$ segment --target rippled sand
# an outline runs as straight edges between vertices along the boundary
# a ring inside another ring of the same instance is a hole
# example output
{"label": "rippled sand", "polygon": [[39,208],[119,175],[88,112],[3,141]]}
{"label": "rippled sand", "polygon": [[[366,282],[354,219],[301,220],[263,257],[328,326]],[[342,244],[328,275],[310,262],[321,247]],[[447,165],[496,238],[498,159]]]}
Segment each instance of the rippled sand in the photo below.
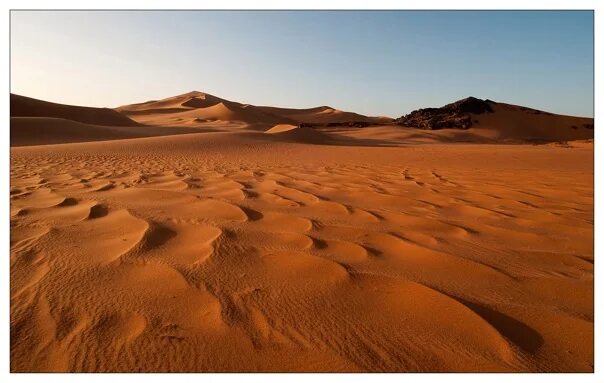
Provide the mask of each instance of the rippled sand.
{"label": "rippled sand", "polygon": [[223,132],[88,143],[11,148],[11,371],[593,371],[593,144],[543,145],[416,144],[381,147],[303,144],[276,140],[261,133]]}

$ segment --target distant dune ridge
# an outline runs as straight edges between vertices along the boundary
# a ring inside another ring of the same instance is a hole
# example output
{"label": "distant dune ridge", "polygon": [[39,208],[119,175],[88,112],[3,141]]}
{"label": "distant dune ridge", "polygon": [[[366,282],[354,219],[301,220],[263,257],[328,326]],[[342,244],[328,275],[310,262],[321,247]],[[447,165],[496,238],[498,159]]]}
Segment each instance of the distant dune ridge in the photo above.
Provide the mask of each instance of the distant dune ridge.
{"label": "distant dune ridge", "polygon": [[386,123],[390,122],[393,120],[388,117],[370,117],[351,112],[346,112],[327,106],[322,106],[313,108],[301,109],[284,108],[261,106],[259,108],[267,112],[293,120],[299,123],[334,123],[353,122]]}
{"label": "distant dune ridge", "polygon": [[351,121],[366,122],[389,122],[393,119],[385,117],[370,117],[350,112],[346,112],[327,106],[303,109],[284,108],[265,106],[258,106],[226,100],[203,92],[195,91],[161,100],[122,106],[115,109],[140,122],[159,124],[195,124],[214,121],[225,121],[252,124],[296,124],[305,122],[314,123],[345,122]]}
{"label": "distant dune ridge", "polygon": [[277,139],[317,144],[344,143],[348,145],[400,145],[410,142],[454,142],[458,141],[483,143],[508,142],[522,142],[541,143],[593,139],[593,118],[578,117],[559,115],[524,107],[469,97],[441,107],[420,109],[394,120],[388,117],[372,117],[324,106],[302,109],[259,106],[230,101],[197,90],[169,98],[122,106],[112,109],[62,105],[11,94],[11,145],[33,145],[120,139],[213,131],[238,129],[274,132],[273,127],[286,125],[300,128],[270,136],[271,141]]}
{"label": "distant dune ridge", "polygon": [[167,128],[141,125],[120,112],[113,109],[76,106],[53,103],[18,95],[10,94],[10,101],[11,130],[10,140],[11,146],[20,146],[110,140],[200,132],[189,128]]}

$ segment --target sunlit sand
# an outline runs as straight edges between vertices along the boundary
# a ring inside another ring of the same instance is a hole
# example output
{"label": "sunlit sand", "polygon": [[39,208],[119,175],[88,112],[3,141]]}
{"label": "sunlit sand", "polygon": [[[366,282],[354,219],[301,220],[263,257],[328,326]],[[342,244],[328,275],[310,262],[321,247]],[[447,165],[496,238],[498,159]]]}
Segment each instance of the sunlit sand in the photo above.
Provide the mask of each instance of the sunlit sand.
{"label": "sunlit sand", "polygon": [[[326,107],[287,109],[239,104],[196,91],[167,99],[94,112],[14,98],[22,113],[11,120],[11,281],[11,371],[593,371],[593,221],[593,120],[542,113],[494,102],[492,113],[472,115],[476,121],[470,129],[421,130],[392,124],[389,118],[363,116]],[[349,120],[371,125],[361,128],[344,125]],[[301,122],[321,125],[306,128]]]}

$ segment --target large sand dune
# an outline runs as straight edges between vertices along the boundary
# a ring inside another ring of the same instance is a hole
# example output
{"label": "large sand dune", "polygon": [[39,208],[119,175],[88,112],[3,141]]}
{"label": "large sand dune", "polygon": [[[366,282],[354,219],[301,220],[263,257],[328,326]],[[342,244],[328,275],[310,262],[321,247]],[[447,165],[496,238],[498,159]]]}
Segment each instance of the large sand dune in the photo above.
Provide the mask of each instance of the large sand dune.
{"label": "large sand dune", "polygon": [[13,94],[10,94],[10,146],[22,146],[94,141],[99,141],[189,133],[205,131],[188,127],[171,127],[142,125],[132,120],[118,111],[106,108],[93,108],[53,103]]}
{"label": "large sand dune", "polygon": [[10,121],[11,129],[10,142],[11,146],[19,146],[40,145],[75,142],[100,141],[131,138],[180,134],[199,132],[200,130],[183,127],[169,128],[150,126],[108,126],[87,124],[61,118],[39,117],[12,117]]}
{"label": "large sand dune", "polygon": [[[503,106],[469,129],[424,130],[389,124],[364,128],[299,127],[297,122],[264,123],[264,129],[233,129],[230,122],[183,123],[181,128],[158,126],[104,126],[46,117],[14,117],[11,122],[11,136],[24,147],[11,147],[10,221],[11,371],[172,371],[594,371],[593,141],[587,140],[539,145],[493,143],[529,138],[551,126],[564,132],[564,118],[535,115],[536,127],[517,117],[520,112]],[[139,122],[158,124],[180,114],[183,121],[195,118],[276,115],[273,111],[233,103],[204,94],[195,93],[119,109]],[[138,132],[200,132],[195,134],[128,138]],[[57,142],[105,140],[119,138],[112,141],[52,144]],[[546,140],[576,137],[557,133]],[[204,126],[223,130],[206,132]]]}
{"label": "large sand dune", "polygon": [[459,130],[469,130],[467,136],[472,136],[504,142],[530,142],[537,143],[561,141],[593,139],[594,119],[590,118],[560,115],[520,106],[469,97],[438,108],[425,108],[414,111],[396,120],[398,125],[426,130],[442,130],[446,131]]}
{"label": "large sand dune", "polygon": [[195,91],[162,100],[122,106],[115,109],[142,123],[160,125],[180,125],[184,124],[197,125],[214,121],[219,121],[245,125],[254,124],[295,124],[304,122],[311,123],[322,123],[355,121],[372,122],[388,122],[392,120],[385,117],[369,117],[350,112],[344,112],[327,106],[305,109],[292,109],[251,105],[227,100],[202,92]]}
{"label": "large sand dune", "polygon": [[538,142],[547,142],[592,139],[594,138],[594,118],[589,118],[561,115],[536,110],[520,106],[502,103],[492,103],[493,112],[474,116],[478,123],[471,129],[496,139],[511,139]]}
{"label": "large sand dune", "polygon": [[48,102],[14,94],[10,94],[10,113],[11,117],[44,117],[59,118],[94,125],[123,126],[135,126],[139,124],[124,115],[112,109],[106,108],[97,108],[67,105]]}
{"label": "large sand dune", "polygon": [[197,126],[217,122],[228,123],[244,127],[253,124],[272,124],[293,122],[293,120],[268,113],[254,106],[230,101],[205,93],[194,91],[162,100],[122,106],[115,109],[142,123],[153,125],[166,125],[177,126],[182,125]]}

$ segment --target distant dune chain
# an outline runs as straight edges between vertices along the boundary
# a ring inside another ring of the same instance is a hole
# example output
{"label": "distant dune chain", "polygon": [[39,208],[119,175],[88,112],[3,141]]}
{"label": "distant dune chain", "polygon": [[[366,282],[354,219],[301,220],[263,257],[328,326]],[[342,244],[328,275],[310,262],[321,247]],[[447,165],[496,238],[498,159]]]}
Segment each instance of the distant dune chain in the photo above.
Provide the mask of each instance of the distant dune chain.
{"label": "distant dune chain", "polygon": [[380,127],[388,129],[397,139],[386,144],[398,145],[419,140],[425,142],[522,143],[538,144],[593,139],[594,118],[558,115],[524,107],[469,97],[439,108],[425,108],[414,111],[395,120],[388,117],[371,117],[326,106],[299,109],[259,106],[231,101],[198,91],[194,91],[169,98],[122,106],[114,109],[63,105],[11,94],[11,146],[22,146],[122,139],[218,131],[233,131],[279,133],[271,138],[302,143],[375,146],[384,135],[373,136],[372,141],[360,140],[356,137],[344,137],[346,142],[321,134],[326,130],[341,134],[348,129],[354,131],[353,135],[373,134],[380,131],[371,128]]}
{"label": "distant dune chain", "polygon": [[[297,142],[296,125],[279,126],[269,133],[216,132],[85,143],[12,148],[10,192],[11,371],[173,371],[593,371],[593,143],[580,141],[567,146],[444,144],[394,146],[398,132],[377,127],[371,139],[354,130],[342,132],[339,140],[359,140],[363,146],[320,145]],[[318,135],[304,133],[304,137],[317,141]],[[381,145],[367,146],[379,136]],[[288,140],[272,138],[289,133]]]}

